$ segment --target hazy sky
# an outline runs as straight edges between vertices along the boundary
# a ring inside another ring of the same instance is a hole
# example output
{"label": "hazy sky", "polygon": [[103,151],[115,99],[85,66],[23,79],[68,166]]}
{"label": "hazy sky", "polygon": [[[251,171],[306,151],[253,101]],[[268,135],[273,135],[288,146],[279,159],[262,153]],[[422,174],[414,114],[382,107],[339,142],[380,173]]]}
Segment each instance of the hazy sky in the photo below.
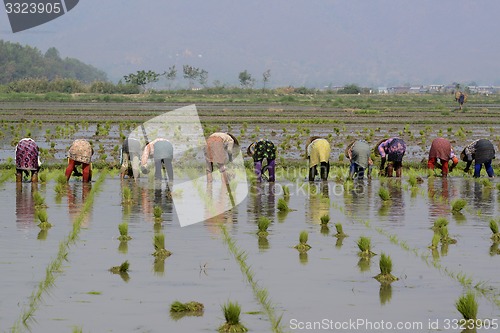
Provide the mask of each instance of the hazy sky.
{"label": "hazy sky", "polygon": [[208,81],[211,85],[216,80],[229,84],[238,84],[238,74],[245,69],[256,79],[256,87],[261,87],[263,71],[271,70],[270,86],[292,86],[321,87],[327,85],[339,86],[350,83],[373,87],[406,84],[448,84],[454,82],[500,85],[500,19],[500,0],[351,0],[333,1],[309,0],[305,1],[289,0],[82,0],[74,9],[56,20],[23,32],[12,34],[5,12],[0,14],[0,38],[37,47],[43,52],[54,45],[63,57],[74,57],[105,71],[110,79],[116,81],[124,75],[143,69],[161,72],[173,65],[180,69],[178,83],[186,84],[181,77],[182,65],[186,64],[208,70]]}

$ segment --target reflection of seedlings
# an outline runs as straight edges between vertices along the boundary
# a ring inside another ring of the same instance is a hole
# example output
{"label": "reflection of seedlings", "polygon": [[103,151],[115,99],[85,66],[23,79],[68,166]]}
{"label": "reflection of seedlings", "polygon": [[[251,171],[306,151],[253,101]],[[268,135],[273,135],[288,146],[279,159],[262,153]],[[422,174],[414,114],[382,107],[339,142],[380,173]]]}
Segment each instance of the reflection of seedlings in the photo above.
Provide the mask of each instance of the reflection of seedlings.
{"label": "reflection of seedlings", "polygon": [[122,201],[124,204],[128,204],[132,202],[132,192],[130,188],[126,187],[125,186],[122,190]]}
{"label": "reflection of seedlings", "polygon": [[441,242],[443,245],[448,244],[453,244],[457,243],[457,240],[450,237],[449,234],[447,226],[440,228],[438,232],[439,232],[441,238]]}
{"label": "reflection of seedlings", "polygon": [[[469,321],[470,319],[473,323],[477,320],[478,304],[476,300],[475,295],[470,290],[466,294],[459,297],[455,304],[457,309],[462,315],[464,320]],[[467,322],[467,324],[471,323],[471,322]]]}
{"label": "reflection of seedlings", "polygon": [[40,222],[38,225],[40,229],[45,230],[51,228],[52,226],[48,221],[48,215],[46,211],[47,210],[41,209],[39,210],[37,210],[36,213],[35,212],[37,218]]}
{"label": "reflection of seedlings", "polygon": [[341,223],[336,223],[335,225],[336,231],[337,233],[333,236],[338,238],[340,238],[338,239],[344,238],[349,236],[343,232],[343,227]]}
{"label": "reflection of seedlings", "polygon": [[371,261],[369,258],[365,257],[361,257],[359,261],[358,262],[357,266],[358,266],[361,272],[365,272],[370,270]]}
{"label": "reflection of seedlings", "polygon": [[358,247],[360,251],[358,253],[359,257],[370,258],[376,254],[371,251],[371,240],[369,237],[361,236],[357,243]]}
{"label": "reflection of seedlings", "polygon": [[493,219],[491,219],[489,223],[490,231],[491,229],[492,233],[491,239],[495,242],[500,242],[500,236],[498,223]]}
{"label": "reflection of seedlings", "polygon": [[388,202],[390,199],[390,194],[388,189],[384,187],[380,187],[379,191],[378,192],[379,197],[381,198],[383,202]]}
{"label": "reflection of seedlings", "polygon": [[258,230],[259,230],[257,234],[259,237],[264,238],[268,236],[268,234],[267,230],[271,222],[270,219],[264,216],[261,216],[258,220]]}
{"label": "reflection of seedlings", "polygon": [[154,206],[153,213],[155,221],[156,222],[161,222],[162,214],[162,210],[161,206]]}
{"label": "reflection of seedlings", "polygon": [[500,254],[500,250],[499,247],[500,243],[498,242],[493,242],[491,246],[490,247],[490,252],[489,252],[491,256],[497,255]]}
{"label": "reflection of seedlings", "polygon": [[451,204],[452,206],[452,212],[455,214],[460,213],[462,209],[466,206],[467,202],[466,200],[461,198],[456,198],[458,199],[453,200]]}
{"label": "reflection of seedlings", "polygon": [[382,283],[380,286],[379,292],[380,304],[383,305],[384,305],[390,301],[392,297],[392,287],[390,283]]}
{"label": "reflection of seedlings", "polygon": [[48,233],[47,229],[41,229],[38,234],[37,237],[38,240],[45,240],[47,237]]}
{"label": "reflection of seedlings", "polygon": [[229,332],[233,333],[240,332],[246,332],[249,330],[240,323],[240,319],[241,309],[240,305],[236,302],[235,303],[228,301],[228,303],[224,304],[222,308],[226,322],[226,323],[219,327],[218,332]]}
{"label": "reflection of seedlings", "polygon": [[128,234],[128,224],[127,222],[123,222],[118,225],[118,227],[120,235],[118,238],[118,240],[126,242],[127,241],[131,239],[131,238]]}
{"label": "reflection of seedlings", "polygon": [[161,234],[155,234],[154,237],[154,245],[155,251],[153,254],[156,258],[163,259],[170,256],[172,253],[169,251],[165,249],[165,238],[164,234],[160,233]]}
{"label": "reflection of seedlings", "polygon": [[308,263],[308,256],[307,252],[299,252],[299,262],[304,265]]}
{"label": "reflection of seedlings", "polygon": [[287,201],[289,200],[290,196],[290,188],[288,186],[284,185],[282,187],[284,199]]}
{"label": "reflection of seedlings", "polygon": [[391,274],[392,270],[392,261],[389,255],[382,253],[380,259],[379,264],[380,270],[380,274],[374,277],[376,280],[383,284],[389,284],[399,279]]}
{"label": "reflection of seedlings", "polygon": [[161,276],[164,274],[165,270],[165,258],[161,258],[157,257],[154,261],[153,270],[155,273]]}
{"label": "reflection of seedlings", "polygon": [[128,251],[128,242],[126,241],[120,241],[118,248],[118,250],[121,254],[122,253],[126,254]]}
{"label": "reflection of seedlings", "polygon": [[299,244],[294,247],[295,248],[300,252],[307,252],[311,247],[311,246],[307,244],[308,238],[308,232],[304,230],[303,232],[302,230],[299,236]]}
{"label": "reflection of seedlings", "polygon": [[434,249],[433,250],[438,248],[439,243],[441,239],[441,237],[439,233],[435,232],[433,235],[432,241],[430,246],[429,247],[430,249]]}

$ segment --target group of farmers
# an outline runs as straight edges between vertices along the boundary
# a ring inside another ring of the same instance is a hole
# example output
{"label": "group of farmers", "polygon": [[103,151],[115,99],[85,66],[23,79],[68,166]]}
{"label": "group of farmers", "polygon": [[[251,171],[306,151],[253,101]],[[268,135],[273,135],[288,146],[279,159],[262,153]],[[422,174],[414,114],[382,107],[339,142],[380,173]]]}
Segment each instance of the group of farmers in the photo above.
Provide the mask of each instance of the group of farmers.
{"label": "group of farmers", "polygon": [[[122,179],[127,176],[136,180],[141,173],[148,173],[150,168],[154,166],[156,179],[163,179],[163,170],[165,170],[168,181],[172,182],[174,177],[172,164],[174,148],[171,142],[164,138],[157,138],[142,147],[140,141],[132,138],[127,138],[123,143],[121,151],[121,169],[120,174]],[[221,132],[215,132],[208,137],[204,149],[207,181],[212,183],[212,174],[215,164],[221,174],[223,182],[227,183],[226,165],[231,162],[240,152],[239,142],[233,134]],[[397,137],[390,137],[379,141],[374,148],[374,154],[380,157],[380,175],[388,177],[402,177],[403,158],[407,148],[404,140]],[[316,136],[306,139],[305,152],[309,167],[308,180],[313,182],[318,175],[321,180],[327,180],[329,173],[331,148],[328,139]],[[479,177],[483,164],[489,177],[494,177],[492,161],[495,157],[494,145],[487,139],[478,139],[468,144],[460,154],[460,158],[467,163],[464,172],[468,172],[474,161],[474,177]],[[93,151],[91,144],[85,139],[76,139],[68,150],[68,163],[65,173],[67,181],[72,175],[81,176],[84,183],[92,180],[92,166],[91,162]],[[264,172],[268,171],[267,181],[275,182],[276,154],[276,147],[271,140],[261,139],[250,144],[247,150],[247,155],[253,158],[255,174],[258,182],[262,181]],[[24,138],[16,145],[16,181],[21,183],[23,172],[31,176],[31,182],[37,182],[40,165],[39,148],[32,138]],[[363,179],[366,173],[370,179],[373,163],[370,145],[365,140],[355,140],[349,144],[345,150],[345,155],[350,161],[349,175],[351,179]],[[439,168],[444,178],[456,167],[459,161],[449,140],[441,137],[433,140],[429,152],[427,165],[429,169]],[[81,172],[76,169],[81,164]]]}

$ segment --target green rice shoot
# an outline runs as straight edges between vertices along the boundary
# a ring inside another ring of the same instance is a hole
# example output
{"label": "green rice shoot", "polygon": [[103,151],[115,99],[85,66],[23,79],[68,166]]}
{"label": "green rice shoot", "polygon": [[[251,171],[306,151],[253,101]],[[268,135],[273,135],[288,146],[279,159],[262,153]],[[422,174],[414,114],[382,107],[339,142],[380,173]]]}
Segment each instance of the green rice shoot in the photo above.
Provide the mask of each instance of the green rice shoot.
{"label": "green rice shoot", "polygon": [[179,301],[175,301],[171,304],[170,311],[171,312],[179,313],[184,312],[200,312],[204,310],[204,305],[201,303],[193,301],[185,303],[183,303]]}
{"label": "green rice shoot", "polygon": [[466,206],[467,202],[466,200],[461,198],[456,198],[458,199],[453,200],[451,204],[452,206],[452,212],[454,213],[458,213]]}
{"label": "green rice shoot", "polygon": [[336,234],[334,236],[338,238],[342,238],[347,236],[348,235],[343,232],[343,227],[341,223],[336,223],[335,226],[336,230]]}
{"label": "green rice shoot", "polygon": [[326,225],[328,224],[330,220],[330,216],[327,214],[325,214],[320,217],[320,221],[322,225]]}
{"label": "green rice shoot", "polygon": [[249,330],[241,324],[240,319],[241,309],[240,305],[236,302],[231,302],[229,301],[221,307],[226,321],[223,325],[219,327],[218,332],[233,332],[235,333],[240,332],[246,332]]}
{"label": "green rice shoot", "polygon": [[155,205],[153,209],[153,214],[156,221],[161,220],[162,214],[163,212],[161,206]]}
{"label": "green rice shoot", "polygon": [[476,300],[473,291],[468,291],[466,294],[459,297],[455,304],[457,309],[462,315],[464,320],[477,320],[478,304]]}
{"label": "green rice shoot", "polygon": [[131,239],[131,238],[128,234],[128,224],[127,222],[123,222],[118,225],[118,227],[120,235],[118,238],[118,240],[123,241],[127,241]]}
{"label": "green rice shoot", "polygon": [[281,198],[278,199],[277,207],[279,212],[286,212],[290,211],[288,204],[285,199]]}
{"label": "green rice shoot", "polygon": [[386,202],[390,200],[390,194],[388,189],[384,187],[380,187],[379,191],[378,192],[379,197],[381,198],[383,202]]}
{"label": "green rice shoot", "polygon": [[259,237],[265,237],[268,235],[268,231],[267,230],[270,224],[271,224],[271,220],[268,218],[264,216],[260,216],[257,222],[258,229],[258,233]]}

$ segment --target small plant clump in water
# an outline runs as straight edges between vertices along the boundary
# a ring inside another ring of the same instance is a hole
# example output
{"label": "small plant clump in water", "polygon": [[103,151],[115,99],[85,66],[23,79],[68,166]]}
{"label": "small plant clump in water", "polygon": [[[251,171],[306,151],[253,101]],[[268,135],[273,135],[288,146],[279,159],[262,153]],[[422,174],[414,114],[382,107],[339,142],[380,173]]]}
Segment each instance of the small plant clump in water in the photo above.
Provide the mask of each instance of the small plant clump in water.
{"label": "small plant clump in water", "polygon": [[288,199],[290,196],[290,188],[288,186],[284,185],[282,187],[283,191],[283,195],[285,199]]}
{"label": "small plant clump in water", "polygon": [[459,198],[452,201],[452,212],[455,213],[460,213],[462,209],[466,206],[467,202],[465,199]]}
{"label": "small plant clump in water", "polygon": [[42,207],[46,207],[45,200],[45,198],[38,192],[34,192],[33,197],[33,199],[35,207],[39,208]]}
{"label": "small plant clump in water", "polygon": [[46,210],[42,209],[38,210],[35,212],[37,218],[40,222],[38,225],[39,228],[43,230],[44,230],[48,229],[52,227],[52,224],[48,222],[48,215]]}
{"label": "small plant clump in water", "polygon": [[436,232],[440,232],[438,231],[442,228],[446,228],[449,223],[447,219],[444,217],[439,217],[434,223],[433,227],[431,228]]}
{"label": "small plant clump in water", "polygon": [[379,197],[381,198],[383,202],[386,202],[390,200],[390,194],[388,189],[384,187],[381,187],[378,192]]}
{"label": "small plant clump in water", "polygon": [[468,321],[470,320],[474,321],[477,319],[478,305],[477,301],[476,301],[474,293],[469,290],[466,294],[459,297],[455,304],[457,309],[462,315],[464,320]]}
{"label": "small plant clump in water", "polygon": [[435,232],[433,235],[432,241],[430,246],[428,247],[431,249],[437,249],[440,241],[441,239],[441,237],[439,233]]}
{"label": "small plant clump in water", "polygon": [[120,235],[118,238],[118,240],[123,241],[127,241],[131,239],[131,238],[128,234],[128,224],[127,222],[123,222],[118,225],[118,227]]}
{"label": "small plant clump in water", "polygon": [[299,236],[299,244],[294,247],[295,248],[300,252],[307,252],[311,247],[311,246],[307,244],[308,238],[308,232],[304,230],[303,232],[302,230]]}
{"label": "small plant clump in water", "polygon": [[323,226],[325,226],[329,223],[330,219],[330,216],[327,214],[325,214],[320,217],[320,221]]}
{"label": "small plant clump in water", "polygon": [[242,332],[246,332],[249,330],[240,323],[240,319],[241,309],[240,305],[236,302],[234,303],[229,301],[229,302],[223,305],[222,308],[226,322],[221,326],[219,327],[218,332],[229,332],[233,333]]}
{"label": "small plant clump in water", "polygon": [[337,233],[333,237],[342,238],[349,236],[343,232],[343,227],[341,223],[336,223],[335,226]]}
{"label": "small plant clump in water", "polygon": [[441,238],[441,242],[443,245],[446,244],[453,244],[457,243],[457,240],[450,237],[449,234],[447,226],[440,228],[439,231],[438,231]]}
{"label": "small plant clump in water", "polygon": [[132,202],[132,192],[129,187],[124,187],[122,190],[122,201],[124,204],[128,204]]}
{"label": "small plant clump in water", "polygon": [[285,199],[281,198],[278,199],[277,207],[280,213],[281,212],[289,212],[291,210],[288,205],[288,204]]}
{"label": "small plant clump in water", "polygon": [[358,254],[360,257],[364,257],[369,258],[375,255],[376,254],[371,251],[371,239],[367,237],[363,236],[361,236],[357,243],[358,247],[360,251]]}
{"label": "small plant clump in water", "polygon": [[160,233],[161,234],[155,234],[154,237],[153,243],[155,250],[154,254],[152,255],[159,259],[164,259],[168,257],[172,254],[171,252],[165,249],[165,241],[164,234]]}
{"label": "small plant clump in water", "polygon": [[162,208],[159,206],[154,206],[153,213],[155,220],[155,222],[159,222],[161,221],[162,213]]}
{"label": "small plant clump in water", "polygon": [[271,222],[270,219],[264,216],[261,216],[258,220],[258,230],[259,230],[257,234],[260,237],[267,237],[268,235],[268,234],[267,230]]}
{"label": "small plant clump in water", "polygon": [[498,223],[493,219],[491,219],[489,223],[490,231],[491,229],[492,233],[491,239],[495,242],[500,242],[500,236]]}
{"label": "small plant clump in water", "polygon": [[391,274],[392,270],[392,261],[390,257],[384,253],[382,253],[380,259],[379,265],[381,273],[374,277],[374,278],[381,283],[385,284],[389,284],[399,279]]}
{"label": "small plant clump in water", "polygon": [[180,301],[176,301],[172,303],[170,308],[170,312],[180,313],[193,312],[203,312],[205,306],[201,303],[193,301],[185,303],[181,303]]}
{"label": "small plant clump in water", "polygon": [[120,266],[114,266],[109,269],[110,272],[114,274],[123,274],[128,272],[130,266],[128,261],[124,261]]}

